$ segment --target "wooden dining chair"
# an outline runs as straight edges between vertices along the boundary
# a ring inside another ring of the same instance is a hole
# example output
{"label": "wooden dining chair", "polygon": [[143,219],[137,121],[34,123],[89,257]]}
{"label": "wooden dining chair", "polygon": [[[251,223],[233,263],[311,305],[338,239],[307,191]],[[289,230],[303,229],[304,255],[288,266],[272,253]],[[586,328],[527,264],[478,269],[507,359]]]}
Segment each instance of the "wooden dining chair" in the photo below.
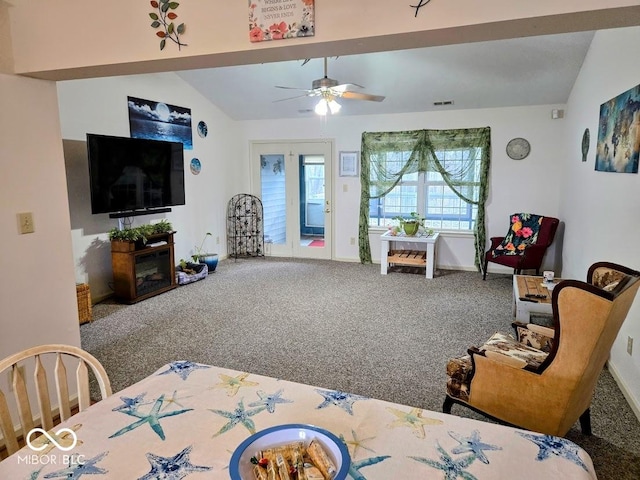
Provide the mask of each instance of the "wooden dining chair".
{"label": "wooden dining chair", "polygon": [[[78,347],[60,344],[50,344],[33,347],[12,355],[0,361],[0,377],[6,370],[10,372],[10,384],[9,391],[13,390],[14,406],[19,420],[16,426],[4,391],[0,387],[0,426],[7,455],[11,455],[22,447],[29,432],[37,426],[48,432],[55,425],[69,418],[74,414],[89,407],[91,403],[89,384],[89,367],[97,381],[102,399],[112,395],[112,390],[108,376],[104,368],[95,357]],[[77,390],[70,390],[67,377],[67,366],[75,369],[75,374]],[[53,380],[57,398],[53,398],[49,386],[49,376],[47,371],[48,365],[52,365]],[[26,381],[32,371],[33,383]],[[37,403],[36,415],[32,414]]]}

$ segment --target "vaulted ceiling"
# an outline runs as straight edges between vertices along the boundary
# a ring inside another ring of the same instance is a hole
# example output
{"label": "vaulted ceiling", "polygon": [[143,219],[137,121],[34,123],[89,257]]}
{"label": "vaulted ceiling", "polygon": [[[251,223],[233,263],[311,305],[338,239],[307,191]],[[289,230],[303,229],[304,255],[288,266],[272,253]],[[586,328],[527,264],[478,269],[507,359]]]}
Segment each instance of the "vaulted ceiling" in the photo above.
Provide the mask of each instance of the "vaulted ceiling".
{"label": "vaulted ceiling", "polygon": [[[327,76],[341,83],[357,84],[365,88],[354,90],[387,97],[381,102],[337,99],[343,105],[339,115],[362,115],[553,104],[566,103],[591,42],[594,31],[540,36],[335,57],[328,58]],[[323,58],[290,61],[183,71],[177,73],[234,120],[255,120],[311,117],[318,98],[305,96],[303,89],[310,89],[313,81],[324,76]],[[302,90],[279,89],[275,86],[295,87]],[[444,101],[452,101],[453,105],[433,105]]]}

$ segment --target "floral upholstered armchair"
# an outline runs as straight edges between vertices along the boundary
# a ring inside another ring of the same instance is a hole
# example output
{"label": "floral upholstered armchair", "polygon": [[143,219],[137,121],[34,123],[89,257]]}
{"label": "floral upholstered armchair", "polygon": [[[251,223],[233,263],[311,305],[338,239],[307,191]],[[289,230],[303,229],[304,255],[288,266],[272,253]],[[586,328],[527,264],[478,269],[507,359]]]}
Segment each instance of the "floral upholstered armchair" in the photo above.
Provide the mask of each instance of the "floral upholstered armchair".
{"label": "floral upholstered armchair", "polygon": [[589,268],[586,282],[574,280],[565,280],[558,283],[552,293],[553,327],[549,328],[537,325],[514,323],[516,336],[496,332],[483,346],[469,348],[466,355],[449,360],[447,367],[447,391],[442,411],[450,414],[453,403],[459,403],[485,415],[505,423],[551,435],[564,436],[578,419],[584,434],[591,434],[590,405],[597,380],[607,359],[614,340],[633,302],[640,284],[640,272],[610,262],[598,262]]}
{"label": "floral upholstered armchair", "polygon": [[505,237],[490,237],[491,246],[485,254],[483,269],[483,280],[486,279],[488,262],[500,264],[514,269],[514,273],[519,274],[523,270],[534,269],[538,275],[546,251],[553,241],[560,221],[556,218],[527,213],[515,213],[511,215],[509,229]]}

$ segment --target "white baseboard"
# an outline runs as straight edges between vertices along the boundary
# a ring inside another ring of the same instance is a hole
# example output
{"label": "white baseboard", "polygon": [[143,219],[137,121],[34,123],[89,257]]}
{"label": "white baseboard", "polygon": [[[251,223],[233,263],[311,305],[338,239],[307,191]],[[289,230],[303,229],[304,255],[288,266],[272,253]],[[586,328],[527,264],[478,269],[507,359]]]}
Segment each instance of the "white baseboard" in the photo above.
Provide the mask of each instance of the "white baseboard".
{"label": "white baseboard", "polygon": [[640,422],[640,405],[636,400],[631,394],[626,384],[619,374],[615,367],[611,362],[606,362],[609,370],[621,391],[635,415]]}

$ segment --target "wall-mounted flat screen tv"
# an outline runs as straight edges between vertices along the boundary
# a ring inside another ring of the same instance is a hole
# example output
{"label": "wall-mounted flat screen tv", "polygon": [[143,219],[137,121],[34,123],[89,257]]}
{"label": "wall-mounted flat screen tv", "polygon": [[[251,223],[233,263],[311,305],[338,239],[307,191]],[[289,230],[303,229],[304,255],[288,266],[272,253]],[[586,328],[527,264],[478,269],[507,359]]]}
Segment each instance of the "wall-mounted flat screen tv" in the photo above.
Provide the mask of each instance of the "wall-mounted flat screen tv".
{"label": "wall-mounted flat screen tv", "polygon": [[185,204],[184,169],[184,152],[182,143],[145,139],[109,136],[87,133],[87,140],[92,214],[140,211]]}

